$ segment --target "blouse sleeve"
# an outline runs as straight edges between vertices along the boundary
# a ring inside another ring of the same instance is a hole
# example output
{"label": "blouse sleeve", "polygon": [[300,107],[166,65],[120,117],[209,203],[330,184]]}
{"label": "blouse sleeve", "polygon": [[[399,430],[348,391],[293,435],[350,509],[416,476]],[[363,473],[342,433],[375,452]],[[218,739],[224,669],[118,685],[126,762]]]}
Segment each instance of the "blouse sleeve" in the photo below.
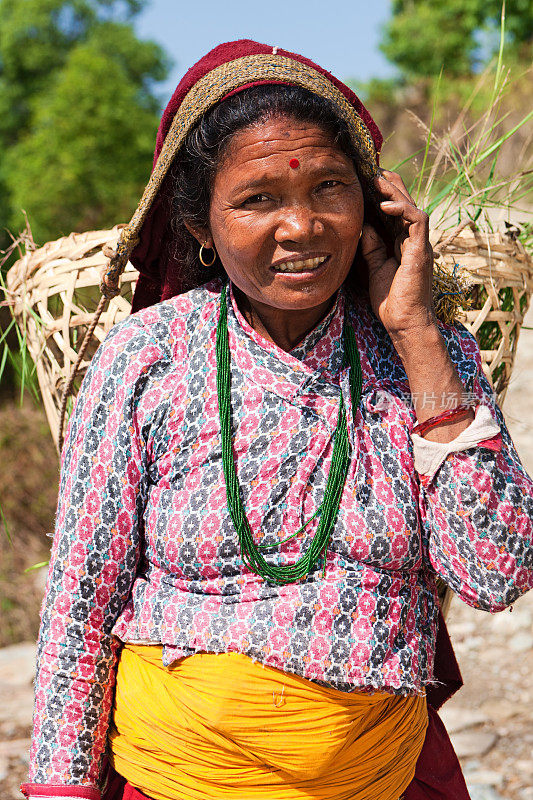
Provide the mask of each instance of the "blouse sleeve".
{"label": "blouse sleeve", "polygon": [[432,476],[421,480],[420,504],[422,524],[430,565],[462,600],[472,606],[492,612],[503,610],[533,586],[533,483],[522,465],[508,431],[501,411],[495,402],[493,392],[481,368],[481,358],[476,341],[463,326],[447,327],[442,331],[449,351],[465,388],[465,394],[472,403],[485,404],[500,430],[499,434],[459,452],[450,452]]}
{"label": "blouse sleeve", "polygon": [[69,795],[96,799],[101,796],[98,788],[112,699],[118,643],[110,633],[128,598],[141,552],[142,520],[147,484],[143,431],[138,412],[139,399],[153,367],[163,355],[140,321],[133,316],[115,326],[94,356],[79,393],[62,452],[61,474],[55,533],[45,596],[42,608],[37,660],[36,691],[29,782],[23,786],[24,793],[43,797],[54,788],[70,787]]}

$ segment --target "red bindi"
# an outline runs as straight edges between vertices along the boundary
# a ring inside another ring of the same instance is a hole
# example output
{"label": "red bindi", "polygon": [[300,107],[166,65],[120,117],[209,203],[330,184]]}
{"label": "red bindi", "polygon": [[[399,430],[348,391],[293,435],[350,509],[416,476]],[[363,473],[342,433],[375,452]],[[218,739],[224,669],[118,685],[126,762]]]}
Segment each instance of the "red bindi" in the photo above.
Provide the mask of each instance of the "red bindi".
{"label": "red bindi", "polygon": [[289,160],[289,165],[292,169],[296,169],[300,164],[299,160],[297,158],[293,158]]}

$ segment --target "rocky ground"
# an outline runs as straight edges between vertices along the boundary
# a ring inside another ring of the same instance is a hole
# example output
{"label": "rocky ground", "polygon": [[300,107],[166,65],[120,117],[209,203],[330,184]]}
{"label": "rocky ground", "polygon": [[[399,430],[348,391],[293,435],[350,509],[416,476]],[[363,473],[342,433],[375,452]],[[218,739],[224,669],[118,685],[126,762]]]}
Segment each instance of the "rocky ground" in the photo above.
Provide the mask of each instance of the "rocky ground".
{"label": "rocky ground", "polygon": [[[493,615],[471,609],[455,598],[449,613],[449,627],[466,686],[442,709],[442,715],[463,765],[473,800],[499,800],[505,798],[516,800],[533,800],[533,591],[516,602],[512,610]],[[522,329],[516,362],[504,406],[507,422],[526,469],[533,475],[533,330]],[[533,307],[526,316],[525,325],[533,329]]]}
{"label": "rocky ground", "polygon": [[[444,707],[442,714],[463,765],[472,800],[533,800],[533,592],[517,601],[512,610],[495,615],[473,610],[454,598],[449,615],[449,627],[465,682],[464,688]],[[29,642],[0,649],[0,800],[12,800],[23,797],[17,789],[26,774],[31,718],[33,669],[35,646]],[[523,330],[518,357],[505,405],[506,415],[511,432],[528,471],[533,473],[533,330]],[[533,328],[533,310],[529,314],[525,324]],[[36,581],[42,581],[42,575],[36,573]]]}
{"label": "rocky ground", "polygon": [[493,615],[471,609],[455,598],[449,614],[449,627],[465,684],[462,690],[443,707],[442,716],[461,761],[473,800],[499,800],[505,798],[516,800],[533,800],[533,592],[516,602],[512,610]]}

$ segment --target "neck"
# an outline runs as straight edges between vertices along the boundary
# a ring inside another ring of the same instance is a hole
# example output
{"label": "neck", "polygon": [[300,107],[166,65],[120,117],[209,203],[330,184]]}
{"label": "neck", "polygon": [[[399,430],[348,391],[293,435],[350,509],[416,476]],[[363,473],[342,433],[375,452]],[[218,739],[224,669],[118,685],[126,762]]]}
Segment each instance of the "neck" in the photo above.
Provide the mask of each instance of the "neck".
{"label": "neck", "polygon": [[234,295],[239,309],[252,328],[264,338],[272,342],[287,352],[297,346],[305,337],[327,314],[331,310],[336,298],[335,294],[319,306],[307,309],[293,311],[274,308],[249,297],[234,286]]}

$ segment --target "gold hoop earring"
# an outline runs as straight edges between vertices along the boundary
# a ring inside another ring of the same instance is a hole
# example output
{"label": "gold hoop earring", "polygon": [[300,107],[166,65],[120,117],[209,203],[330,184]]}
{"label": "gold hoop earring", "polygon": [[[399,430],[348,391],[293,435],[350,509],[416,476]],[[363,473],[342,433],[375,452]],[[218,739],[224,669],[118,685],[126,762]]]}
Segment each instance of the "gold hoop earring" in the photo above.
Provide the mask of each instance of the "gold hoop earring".
{"label": "gold hoop earring", "polygon": [[[199,255],[199,259],[203,266],[208,267],[212,266],[216,260],[217,254],[215,248],[207,248],[205,243],[200,246]],[[203,253],[204,249],[213,249],[213,258],[209,263],[205,261]]]}

